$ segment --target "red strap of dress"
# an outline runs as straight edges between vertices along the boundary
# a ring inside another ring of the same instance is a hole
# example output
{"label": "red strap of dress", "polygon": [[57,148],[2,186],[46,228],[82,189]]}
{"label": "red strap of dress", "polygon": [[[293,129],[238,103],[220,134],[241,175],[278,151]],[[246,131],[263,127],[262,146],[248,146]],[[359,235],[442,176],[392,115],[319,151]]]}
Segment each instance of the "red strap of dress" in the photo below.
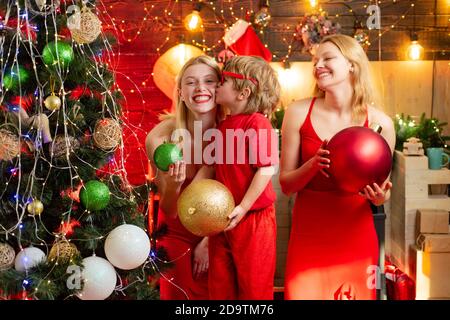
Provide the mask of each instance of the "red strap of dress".
{"label": "red strap of dress", "polygon": [[[313,97],[311,101],[310,105],[305,121],[310,121],[310,117],[312,110],[313,107],[316,99],[317,99],[317,97]],[[366,110],[366,117],[365,121],[363,125],[365,127],[369,127],[368,110],[367,108]]]}

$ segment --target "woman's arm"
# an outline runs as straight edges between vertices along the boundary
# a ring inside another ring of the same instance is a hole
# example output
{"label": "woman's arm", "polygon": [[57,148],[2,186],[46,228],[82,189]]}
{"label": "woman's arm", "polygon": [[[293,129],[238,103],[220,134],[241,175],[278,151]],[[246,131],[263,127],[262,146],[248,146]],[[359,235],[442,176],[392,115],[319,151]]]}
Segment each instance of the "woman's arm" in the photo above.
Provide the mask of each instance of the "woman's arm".
{"label": "woman's arm", "polygon": [[[396,139],[395,128],[392,119],[384,113],[379,110],[373,109],[369,109],[373,114],[372,121],[370,122],[374,123],[379,124],[382,128],[381,134],[388,144],[393,155]],[[361,195],[373,203],[374,205],[379,206],[385,203],[390,197],[392,184],[390,181],[390,174],[380,187],[374,182],[373,186],[367,186],[362,190]]]}
{"label": "woman's arm", "polygon": [[160,207],[165,214],[172,218],[176,218],[177,214],[177,210],[176,203],[183,183],[186,177],[186,165],[183,161],[179,161],[170,166],[168,173],[157,169],[153,160],[153,155],[156,148],[163,143],[169,140],[173,125],[172,120],[165,120],[159,124],[147,135],[146,142],[146,151],[152,167],[152,171],[156,172],[155,183],[161,196],[160,201]]}
{"label": "woman's arm", "polygon": [[326,176],[325,168],[329,168],[329,159],[325,157],[329,154],[328,150],[323,149],[324,145],[317,151],[316,155],[303,164],[301,167],[298,167],[300,160],[300,129],[307,115],[310,99],[306,99],[295,103],[288,107],[285,114],[282,129],[282,142],[280,168],[280,183],[283,193],[288,194],[294,193],[303,189],[316,174],[319,170]]}
{"label": "woman's arm", "polygon": [[209,266],[208,243],[208,237],[204,237],[197,245],[194,250],[193,257],[193,271],[192,269],[193,277],[194,279],[198,278],[201,274],[206,272],[207,271],[208,271]]}

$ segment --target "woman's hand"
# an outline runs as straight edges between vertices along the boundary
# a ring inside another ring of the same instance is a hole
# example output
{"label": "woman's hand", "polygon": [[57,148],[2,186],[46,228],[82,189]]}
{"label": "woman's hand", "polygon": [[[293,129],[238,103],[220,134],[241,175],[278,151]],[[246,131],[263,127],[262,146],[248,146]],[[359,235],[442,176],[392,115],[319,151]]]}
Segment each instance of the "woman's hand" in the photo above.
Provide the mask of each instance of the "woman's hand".
{"label": "woman's hand", "polygon": [[319,170],[324,176],[328,178],[329,174],[324,170],[330,168],[330,166],[331,160],[327,157],[330,155],[330,151],[325,149],[326,146],[328,142],[327,140],[324,140],[322,144],[317,151],[315,155],[311,158],[312,164],[312,168],[315,170]]}
{"label": "woman's hand", "polygon": [[388,192],[391,188],[392,187],[392,183],[388,180],[387,180],[382,184],[381,188],[377,183],[373,183],[373,189],[371,186],[367,185],[359,194],[364,197],[368,200],[372,202],[375,206],[379,206],[383,204],[388,198]]}
{"label": "woman's hand", "polygon": [[186,178],[186,163],[183,161],[178,161],[169,166],[169,170],[166,174],[166,184],[172,188],[176,189],[181,187],[184,182]]}
{"label": "woman's hand", "polygon": [[245,215],[247,212],[241,205],[237,205],[239,206],[236,206],[228,217],[230,220],[230,222],[226,229],[223,231],[228,231],[234,228],[235,228]]}
{"label": "woman's hand", "polygon": [[200,276],[208,271],[209,266],[208,243],[208,237],[205,237],[198,243],[194,250],[193,259],[193,271],[192,269],[194,279],[198,278]]}

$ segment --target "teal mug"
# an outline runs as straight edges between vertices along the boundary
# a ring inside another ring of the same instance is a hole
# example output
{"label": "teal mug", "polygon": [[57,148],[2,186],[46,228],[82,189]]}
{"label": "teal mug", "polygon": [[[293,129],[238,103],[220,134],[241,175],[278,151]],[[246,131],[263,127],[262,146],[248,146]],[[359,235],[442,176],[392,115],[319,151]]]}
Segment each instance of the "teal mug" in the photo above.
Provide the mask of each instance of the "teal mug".
{"label": "teal mug", "polygon": [[[444,152],[443,148],[427,148],[428,163],[429,169],[438,170],[446,166],[449,162],[449,156],[448,154]],[[445,157],[445,161],[444,163],[444,159]]]}

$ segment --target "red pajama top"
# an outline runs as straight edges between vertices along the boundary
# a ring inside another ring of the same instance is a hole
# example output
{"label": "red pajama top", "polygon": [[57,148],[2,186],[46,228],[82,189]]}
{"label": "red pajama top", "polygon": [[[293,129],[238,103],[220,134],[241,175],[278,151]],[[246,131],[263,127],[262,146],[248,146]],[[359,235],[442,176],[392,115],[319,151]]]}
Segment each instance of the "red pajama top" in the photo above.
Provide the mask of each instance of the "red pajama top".
{"label": "red pajama top", "polygon": [[[252,181],[257,170],[261,167],[278,165],[279,158],[278,135],[267,118],[263,114],[257,113],[247,114],[228,115],[225,120],[219,123],[218,130],[220,130],[222,143],[218,142],[216,146],[216,179],[227,187],[233,195],[236,205],[240,204]],[[270,180],[266,187],[250,209],[251,211],[263,209],[275,203],[276,195]]]}

